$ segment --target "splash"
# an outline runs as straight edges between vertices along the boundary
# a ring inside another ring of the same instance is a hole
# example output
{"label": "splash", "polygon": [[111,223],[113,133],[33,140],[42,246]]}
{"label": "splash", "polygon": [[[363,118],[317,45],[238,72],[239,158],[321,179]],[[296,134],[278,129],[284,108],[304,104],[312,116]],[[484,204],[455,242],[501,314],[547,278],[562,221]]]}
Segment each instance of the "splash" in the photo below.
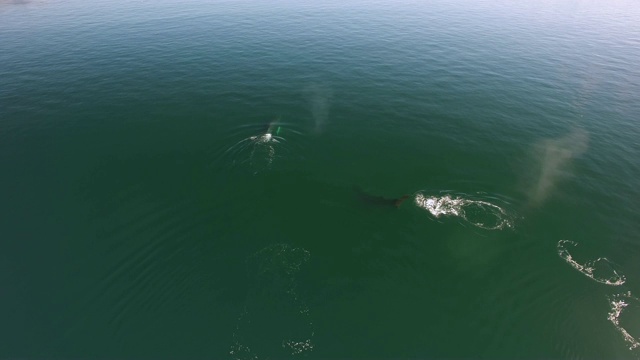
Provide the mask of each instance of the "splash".
{"label": "splash", "polygon": [[620,321],[620,317],[624,310],[631,302],[640,303],[640,299],[633,297],[629,291],[625,294],[620,294],[612,296],[609,300],[611,308],[610,312],[608,314],[608,320],[611,321],[616,328],[622,335],[624,339],[629,345],[629,350],[632,350],[640,346],[640,342],[630,334],[625,328],[621,326]]}
{"label": "splash", "polygon": [[234,359],[280,358],[288,356],[303,356],[313,350],[314,345],[312,340],[314,333],[308,307],[298,298],[296,276],[302,265],[308,261],[310,254],[306,249],[292,247],[286,244],[273,244],[255,253],[247,259],[247,267],[250,280],[250,286],[243,310],[239,317],[234,335],[234,343],[231,347],[230,354]]}
{"label": "splash", "polygon": [[266,171],[271,169],[273,163],[276,158],[276,149],[279,144],[284,142],[284,138],[278,135],[280,127],[272,123],[264,134],[251,136],[243,139],[227,149],[224,153],[233,156],[233,163],[248,163],[255,175],[260,172]]}
{"label": "splash", "polygon": [[[614,286],[618,286],[624,284],[626,280],[625,276],[620,274],[612,267],[615,265],[606,258],[602,257],[589,261],[584,264],[581,264],[575,261],[567,249],[565,245],[569,244],[573,246],[577,246],[577,243],[569,240],[560,240],[557,245],[558,255],[575,269],[590,278],[599,283]],[[597,275],[607,270],[608,269],[611,274],[607,277],[603,275]]]}
{"label": "splash", "polygon": [[533,178],[534,180],[528,192],[531,205],[539,205],[543,203],[554,189],[559,181],[564,177],[568,176],[571,163],[574,158],[586,152],[588,145],[589,136],[587,132],[581,129],[575,129],[567,135],[563,137],[552,139],[546,139],[537,143],[535,147],[538,158],[539,165],[537,168],[538,172]]}
{"label": "splash", "polygon": [[415,204],[420,207],[429,211],[434,217],[438,218],[442,216],[456,217],[479,228],[490,230],[499,230],[513,227],[512,217],[502,208],[492,203],[486,201],[469,199],[448,195],[440,196],[426,196],[419,192],[415,198]]}

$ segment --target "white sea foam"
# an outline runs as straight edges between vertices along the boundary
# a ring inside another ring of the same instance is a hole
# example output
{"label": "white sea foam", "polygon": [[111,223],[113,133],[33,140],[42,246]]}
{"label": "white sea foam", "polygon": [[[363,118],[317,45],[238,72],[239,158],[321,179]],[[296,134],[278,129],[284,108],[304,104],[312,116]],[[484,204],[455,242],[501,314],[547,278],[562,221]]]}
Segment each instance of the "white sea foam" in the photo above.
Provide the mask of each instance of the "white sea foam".
{"label": "white sea foam", "polygon": [[299,354],[313,350],[313,344],[311,339],[307,339],[303,341],[283,340],[282,347],[291,351],[291,355],[295,355]]}
{"label": "white sea foam", "polygon": [[[558,255],[574,268],[586,276],[599,283],[614,286],[618,286],[624,284],[626,280],[625,276],[620,274],[613,268],[614,264],[605,257],[601,257],[581,264],[574,260],[572,256],[566,248],[567,243],[575,247],[578,243],[568,240],[560,240],[557,245]],[[606,271],[610,272],[610,276],[596,275]]]}
{"label": "white sea foam", "polygon": [[632,296],[630,292],[626,292],[628,293],[615,295],[609,298],[609,301],[611,308],[610,312],[608,314],[608,318],[622,335],[624,339],[629,345],[629,349],[632,350],[640,346],[640,342],[629,333],[625,328],[621,326],[620,321],[620,317],[623,313],[624,309],[632,303],[640,303],[640,299]]}
{"label": "white sea foam", "polygon": [[456,217],[477,227],[489,230],[497,230],[514,227],[512,217],[501,207],[492,203],[482,200],[469,199],[462,197],[453,197],[449,194],[442,196],[426,196],[422,193],[418,193],[415,198],[415,204],[420,207],[429,211],[435,217],[447,216]]}
{"label": "white sea foam", "polygon": [[280,142],[270,133],[268,132],[264,134],[257,136],[251,136],[249,139],[253,141],[257,144],[262,144],[270,142],[274,142],[276,143]]}

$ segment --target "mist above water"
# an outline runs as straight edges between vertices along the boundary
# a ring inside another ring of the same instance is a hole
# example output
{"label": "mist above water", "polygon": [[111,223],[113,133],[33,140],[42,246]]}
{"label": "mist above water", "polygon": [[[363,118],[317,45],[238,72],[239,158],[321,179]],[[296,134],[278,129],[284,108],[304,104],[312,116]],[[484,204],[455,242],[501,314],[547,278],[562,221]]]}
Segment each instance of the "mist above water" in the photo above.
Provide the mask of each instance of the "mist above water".
{"label": "mist above water", "polygon": [[310,106],[310,110],[314,125],[314,131],[321,134],[324,130],[329,117],[333,92],[329,86],[322,84],[312,84],[305,89],[305,95]]}
{"label": "mist above water", "polygon": [[535,162],[535,172],[532,176],[528,192],[530,206],[540,206],[556,188],[559,182],[563,179],[571,176],[571,166],[574,159],[586,152],[588,148],[589,135],[584,129],[574,129],[567,135],[557,138],[546,139],[538,142],[534,146]]}

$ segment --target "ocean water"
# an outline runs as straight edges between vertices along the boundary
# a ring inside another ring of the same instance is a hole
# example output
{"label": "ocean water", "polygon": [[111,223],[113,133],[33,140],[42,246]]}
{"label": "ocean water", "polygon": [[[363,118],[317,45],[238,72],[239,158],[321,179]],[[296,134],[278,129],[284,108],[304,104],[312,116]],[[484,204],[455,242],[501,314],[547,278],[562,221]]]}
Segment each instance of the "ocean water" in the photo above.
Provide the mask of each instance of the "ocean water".
{"label": "ocean water", "polygon": [[0,358],[214,358],[243,359],[306,358],[639,358],[640,354],[640,6],[635,0],[457,1],[334,1],[315,2],[250,0],[226,1],[0,0],[0,336]]}

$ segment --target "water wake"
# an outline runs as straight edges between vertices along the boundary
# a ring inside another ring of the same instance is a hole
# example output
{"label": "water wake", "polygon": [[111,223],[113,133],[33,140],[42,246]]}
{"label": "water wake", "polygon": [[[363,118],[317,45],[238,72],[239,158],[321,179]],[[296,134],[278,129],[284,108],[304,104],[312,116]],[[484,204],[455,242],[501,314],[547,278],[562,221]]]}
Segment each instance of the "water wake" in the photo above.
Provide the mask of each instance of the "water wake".
{"label": "water wake", "polygon": [[274,161],[277,157],[277,150],[286,149],[286,142],[285,138],[281,136],[282,128],[279,123],[273,122],[269,124],[262,134],[249,136],[244,138],[228,148],[224,151],[223,156],[230,158],[230,163],[234,165],[240,164],[249,166],[255,174],[270,170]]}
{"label": "water wake", "polygon": [[490,202],[482,200],[469,199],[462,197],[456,197],[449,194],[442,196],[426,196],[422,193],[418,193],[415,198],[415,204],[421,208],[428,210],[434,217],[439,218],[442,216],[459,218],[465,222],[486,230],[499,230],[513,227],[513,217],[503,208]]}
{"label": "water wake", "polygon": [[[620,274],[613,268],[614,264],[605,257],[601,257],[594,260],[588,261],[584,264],[581,264],[574,260],[572,256],[566,248],[566,244],[577,246],[577,243],[569,240],[560,240],[557,245],[558,255],[575,269],[596,282],[608,285],[617,286],[624,284],[626,280],[625,276]],[[602,273],[610,273],[607,275]]]}
{"label": "water wake", "polygon": [[627,294],[621,294],[615,295],[609,298],[609,303],[611,307],[608,318],[622,335],[624,339],[629,345],[629,349],[632,350],[640,346],[640,342],[629,333],[620,323],[620,317],[622,314],[624,309],[628,307],[633,301],[636,305],[640,304],[640,299],[632,296],[630,292],[625,293]]}

